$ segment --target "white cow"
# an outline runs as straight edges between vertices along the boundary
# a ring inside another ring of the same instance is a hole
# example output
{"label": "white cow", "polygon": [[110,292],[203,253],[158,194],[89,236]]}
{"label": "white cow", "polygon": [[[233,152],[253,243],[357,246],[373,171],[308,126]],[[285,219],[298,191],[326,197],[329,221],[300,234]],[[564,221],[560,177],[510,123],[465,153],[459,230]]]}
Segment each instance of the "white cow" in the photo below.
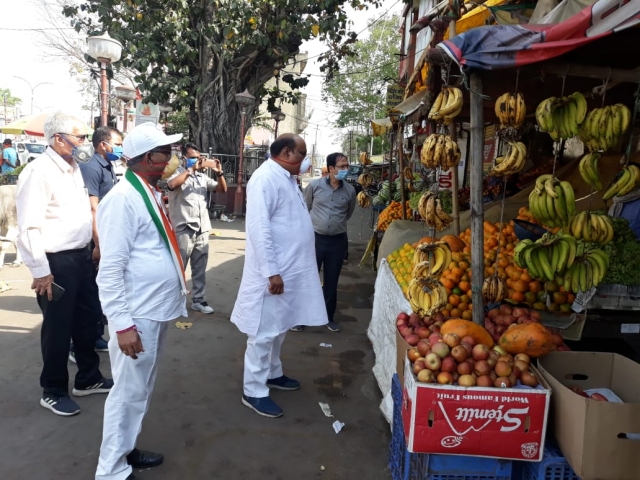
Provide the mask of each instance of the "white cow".
{"label": "white cow", "polygon": [[4,257],[11,243],[16,248],[16,257],[11,266],[16,266],[22,264],[21,256],[17,246],[17,240],[19,233],[17,222],[16,196],[17,190],[17,186],[13,185],[1,185],[0,190],[0,269],[4,264]]}

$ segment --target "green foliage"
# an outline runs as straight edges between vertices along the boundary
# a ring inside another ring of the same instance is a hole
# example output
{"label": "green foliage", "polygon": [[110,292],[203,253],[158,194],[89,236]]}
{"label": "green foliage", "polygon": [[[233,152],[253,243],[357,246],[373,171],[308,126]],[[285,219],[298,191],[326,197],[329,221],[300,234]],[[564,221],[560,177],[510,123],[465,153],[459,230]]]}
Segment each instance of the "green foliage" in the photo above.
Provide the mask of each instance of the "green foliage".
{"label": "green foliage", "polygon": [[386,98],[386,87],[396,79],[398,74],[398,64],[397,55],[400,45],[400,36],[398,32],[400,21],[399,17],[395,16],[377,22],[372,29],[368,38],[353,45],[354,55],[345,56],[339,63],[339,71],[323,87],[323,97],[337,106],[340,113],[335,123],[337,127],[356,126],[361,126],[368,128],[369,121],[376,111],[376,116],[384,117]]}
{"label": "green foliage", "polygon": [[630,228],[627,220],[620,218],[613,218],[612,221],[614,229],[614,240],[602,248],[609,255],[610,263],[608,271],[602,283],[607,284],[636,285],[640,285],[640,246],[634,232]]}
{"label": "green foliage", "polygon": [[179,110],[170,112],[167,117],[167,126],[166,133],[169,135],[173,134],[182,133],[185,140],[192,140],[190,136],[188,119],[187,117],[188,111],[184,109]]}
{"label": "green foliage", "polygon": [[22,103],[22,100],[18,97],[14,97],[11,93],[10,89],[0,88],[0,106],[7,105],[5,106],[12,107]]}

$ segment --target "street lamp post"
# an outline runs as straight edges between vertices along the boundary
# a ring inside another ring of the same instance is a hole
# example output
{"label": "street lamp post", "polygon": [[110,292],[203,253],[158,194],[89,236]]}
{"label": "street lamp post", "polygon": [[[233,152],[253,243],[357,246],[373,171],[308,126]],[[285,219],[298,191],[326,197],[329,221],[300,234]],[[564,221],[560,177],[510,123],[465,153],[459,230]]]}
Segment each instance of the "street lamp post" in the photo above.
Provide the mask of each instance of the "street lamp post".
{"label": "street lamp post", "polygon": [[276,110],[271,113],[271,117],[275,122],[275,137],[277,140],[278,136],[278,128],[279,122],[283,121],[286,117],[286,115],[280,110]]}
{"label": "street lamp post", "polygon": [[121,58],[122,48],[122,44],[109,36],[107,31],[102,36],[92,36],[87,39],[88,47],[88,54],[93,58],[100,62],[101,76],[101,126],[108,126],[108,106],[109,96],[107,74],[106,70],[107,64],[116,62]]}
{"label": "street lamp post", "polygon": [[15,76],[13,77],[24,81],[28,85],[31,90],[31,112],[29,113],[33,114],[34,102],[34,93],[37,88],[38,87],[45,84],[53,84],[50,82],[43,82],[39,83],[32,87],[30,82],[23,78],[21,77]]}
{"label": "street lamp post", "polygon": [[135,100],[136,96],[136,91],[133,87],[126,85],[121,85],[116,87],[115,86],[116,94],[117,98],[123,101],[124,106],[123,115],[123,133],[127,133],[128,115],[128,108],[130,101]]}
{"label": "street lamp post", "polygon": [[240,146],[238,169],[237,187],[235,192],[234,213],[236,215],[242,215],[244,203],[244,194],[242,186],[243,180],[243,158],[245,129],[245,119],[247,111],[255,102],[255,97],[253,96],[245,89],[245,91],[235,95],[236,101],[240,107],[241,119]]}
{"label": "street lamp post", "polygon": [[170,113],[173,109],[173,107],[168,103],[164,103],[159,105],[159,111],[164,114],[164,128],[165,134],[167,131],[168,113]]}

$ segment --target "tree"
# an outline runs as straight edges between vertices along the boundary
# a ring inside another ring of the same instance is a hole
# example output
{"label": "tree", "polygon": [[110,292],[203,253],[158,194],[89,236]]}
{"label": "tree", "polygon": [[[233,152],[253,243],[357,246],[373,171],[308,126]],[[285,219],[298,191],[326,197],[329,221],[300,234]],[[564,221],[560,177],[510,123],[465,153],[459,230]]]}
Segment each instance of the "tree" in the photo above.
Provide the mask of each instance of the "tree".
{"label": "tree", "polygon": [[14,97],[11,93],[10,89],[0,88],[0,106],[13,107],[17,105],[22,103],[22,100],[18,97]]}
{"label": "tree", "polygon": [[369,120],[375,116],[385,116],[386,92],[386,87],[398,77],[398,60],[397,55],[400,48],[400,36],[398,32],[399,17],[393,15],[391,18],[378,21],[373,27],[368,38],[355,44],[353,48],[355,54],[343,57],[339,64],[339,71],[323,87],[323,98],[335,105],[340,113],[334,125],[341,128],[348,127],[356,128],[365,133],[369,127]]}
{"label": "tree", "polygon": [[[94,35],[106,30],[124,45],[121,65],[138,73],[135,80],[148,101],[161,103],[171,101],[175,110],[189,108],[189,124],[195,140],[205,152],[210,148],[219,153],[236,153],[241,118],[235,99],[236,94],[246,89],[257,98],[256,107],[267,93],[263,85],[286,65],[295,62],[295,56],[304,40],[319,36],[329,44],[329,51],[323,55],[325,72],[330,76],[342,58],[349,53],[357,35],[349,30],[346,5],[362,10],[370,5],[379,5],[380,0],[251,0],[178,0],[170,2],[163,0],[85,0],[64,6],[63,14],[71,18],[76,31]],[[307,84],[307,78],[284,73],[280,79],[290,85],[295,92],[268,92],[270,110],[275,109],[277,99],[296,102],[295,90]],[[249,125],[255,112],[252,108],[247,115]]]}

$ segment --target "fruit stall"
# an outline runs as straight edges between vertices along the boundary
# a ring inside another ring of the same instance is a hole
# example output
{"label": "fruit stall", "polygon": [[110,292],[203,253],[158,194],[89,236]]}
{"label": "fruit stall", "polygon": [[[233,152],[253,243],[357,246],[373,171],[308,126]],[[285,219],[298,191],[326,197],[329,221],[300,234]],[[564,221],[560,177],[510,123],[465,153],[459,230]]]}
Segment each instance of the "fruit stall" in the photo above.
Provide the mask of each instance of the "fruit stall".
{"label": "fruit stall", "polygon": [[[636,478],[640,465],[636,442],[640,439],[640,388],[624,380],[640,373],[640,365],[616,353],[571,351],[593,323],[592,311],[639,307],[640,246],[633,222],[621,217],[621,206],[640,185],[636,123],[640,116],[637,62],[616,55],[607,58],[608,67],[588,63],[589,57],[640,35],[637,27],[587,42],[584,38],[562,51],[564,64],[528,60],[522,69],[478,60],[483,48],[475,32],[427,55],[440,69],[452,68],[451,58],[460,67],[464,82],[435,91],[427,115],[431,129],[420,151],[420,167],[438,172],[455,169],[462,157],[456,147],[455,122],[469,119],[470,212],[466,216],[446,213],[436,185],[415,193],[411,213],[418,222],[406,222],[408,205],[397,204],[392,215],[382,217],[386,232],[380,250],[372,317],[368,332],[376,357],[373,371],[383,395],[381,410],[391,425],[394,442],[390,454],[404,458],[404,473],[423,471],[426,463],[446,460],[451,454],[481,460],[474,468],[493,472],[485,478],[535,478],[629,480]],[[524,186],[507,201],[505,187],[498,203],[488,206],[483,203],[483,156],[485,117],[496,123],[497,146],[489,174],[504,181],[522,173],[534,148],[523,140],[523,133],[532,129],[552,140],[551,161],[537,165],[529,187]],[[573,25],[595,23],[590,6],[573,20]],[[614,328],[638,336],[640,326],[635,319]],[[563,158],[570,143],[582,147],[577,159]],[[543,476],[550,457],[563,476]],[[610,0],[599,0],[599,6],[626,8]],[[540,88],[540,72],[546,73],[544,88]],[[617,463],[602,461],[602,451]],[[453,233],[456,220],[460,222],[460,233]],[[412,478],[436,478],[412,473]]]}

